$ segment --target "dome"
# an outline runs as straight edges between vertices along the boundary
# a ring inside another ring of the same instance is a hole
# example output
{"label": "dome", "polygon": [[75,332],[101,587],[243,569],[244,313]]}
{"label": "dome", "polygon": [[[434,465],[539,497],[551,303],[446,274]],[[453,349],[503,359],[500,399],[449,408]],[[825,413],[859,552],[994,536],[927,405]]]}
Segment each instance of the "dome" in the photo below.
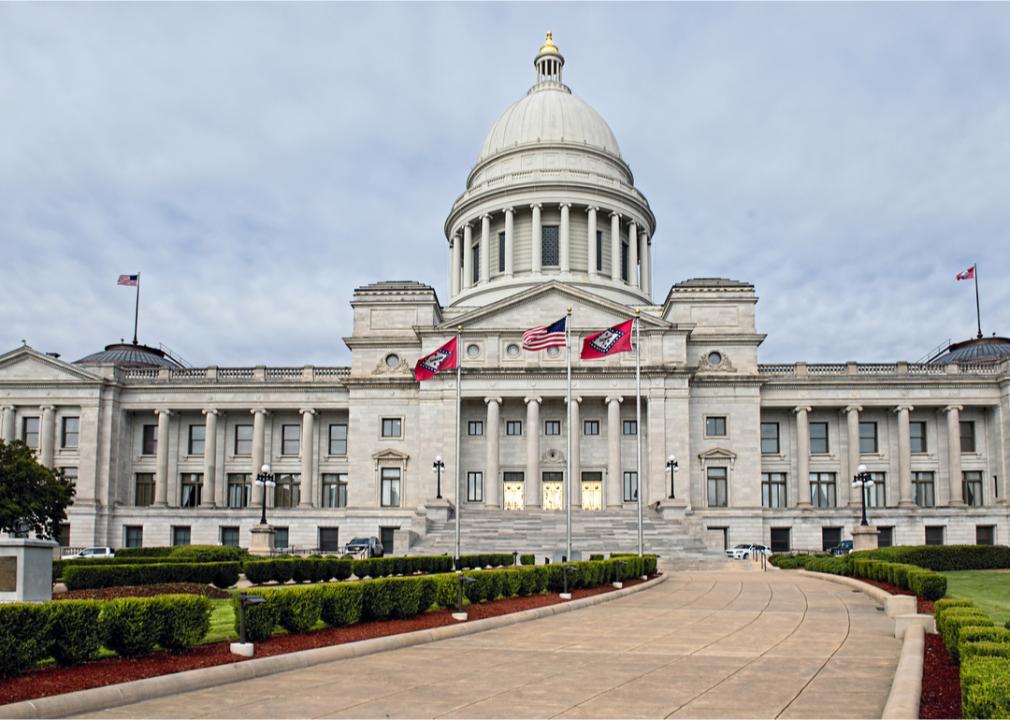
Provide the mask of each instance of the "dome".
{"label": "dome", "polygon": [[930,360],[929,364],[966,363],[997,363],[1010,359],[1010,339],[1002,337],[992,336],[990,337],[980,337],[952,344],[944,352]]}
{"label": "dome", "polygon": [[139,344],[127,343],[115,343],[106,346],[104,350],[89,355],[76,361],[75,364],[86,365],[114,365],[128,367],[157,367],[178,368],[182,366],[169,357],[162,350]]}

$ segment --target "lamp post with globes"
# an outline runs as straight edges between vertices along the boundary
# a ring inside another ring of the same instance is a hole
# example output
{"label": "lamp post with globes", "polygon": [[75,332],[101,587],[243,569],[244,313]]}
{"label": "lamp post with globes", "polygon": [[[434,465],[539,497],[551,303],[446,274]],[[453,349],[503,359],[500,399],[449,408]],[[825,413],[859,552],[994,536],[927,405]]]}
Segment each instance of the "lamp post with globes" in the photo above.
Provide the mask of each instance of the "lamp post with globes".
{"label": "lamp post with globes", "polygon": [[869,525],[866,512],[866,494],[867,490],[872,490],[874,483],[872,473],[868,472],[866,464],[860,464],[857,469],[857,474],[853,477],[852,488],[860,488],[861,498],[862,517],[860,525],[865,526]]}
{"label": "lamp post with globes", "polygon": [[441,475],[445,465],[441,456],[440,455],[435,458],[433,465],[433,470],[435,471],[437,478],[437,487],[436,498],[441,499]]}
{"label": "lamp post with globes", "polygon": [[276,486],[275,477],[271,472],[271,468],[269,464],[263,464],[257,476],[255,482],[256,485],[262,487],[262,502],[261,525],[267,525],[266,515],[267,499],[267,488],[271,488]]}
{"label": "lamp post with globes", "polygon": [[678,463],[674,455],[671,454],[666,464],[671,476],[670,492],[669,499],[675,499],[675,475],[678,468]]}

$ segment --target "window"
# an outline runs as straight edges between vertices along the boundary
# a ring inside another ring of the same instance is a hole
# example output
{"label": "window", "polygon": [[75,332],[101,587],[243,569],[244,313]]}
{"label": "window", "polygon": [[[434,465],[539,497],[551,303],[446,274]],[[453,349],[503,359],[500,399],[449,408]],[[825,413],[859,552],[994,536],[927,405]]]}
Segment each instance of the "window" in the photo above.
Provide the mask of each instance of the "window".
{"label": "window", "polygon": [[67,547],[70,545],[71,531],[71,524],[67,522],[60,522],[53,539],[58,543],[61,548]]}
{"label": "window", "polygon": [[791,528],[786,527],[784,528],[770,528],[770,549],[774,552],[789,552],[791,548]]}
{"label": "window", "polygon": [[726,417],[722,416],[710,416],[705,418],[705,435],[708,437],[721,437],[726,435]]}
{"label": "window", "polygon": [[822,527],[822,551],[826,551],[837,546],[841,543],[842,535],[842,527]]}
{"label": "window", "polygon": [[775,422],[761,422],[761,454],[780,454],[779,423]]}
{"label": "window", "polygon": [[384,438],[398,438],[402,436],[402,422],[400,418],[382,418],[382,429],[381,436]]}
{"label": "window", "polygon": [[135,476],[135,498],[134,505],[139,507],[152,505],[154,501],[154,488],[155,482],[153,473],[137,473]]}
{"label": "window", "polygon": [[206,429],[205,425],[190,425],[188,429],[188,455],[203,455],[205,451],[205,433]]}
{"label": "window", "polygon": [[39,445],[40,421],[39,417],[24,417],[22,420],[22,432],[21,439],[28,447],[37,449]]}
{"label": "window", "polygon": [[505,232],[498,232],[498,268],[499,272],[505,272]]}
{"label": "window", "polygon": [[894,526],[878,526],[878,547],[890,547],[894,545]]}
{"label": "window", "polygon": [[506,435],[511,436],[522,436],[522,421],[516,420],[511,420],[506,422]]}
{"label": "window", "polygon": [[623,502],[632,502],[637,501],[638,483],[638,473],[635,471],[626,471],[623,475]]}
{"label": "window", "polygon": [[627,241],[623,241],[621,245],[621,276],[624,281],[628,281],[629,275],[629,246]]}
{"label": "window", "polygon": [[252,450],[253,428],[252,424],[240,424],[235,426],[234,449],[235,456],[242,455],[251,455]]}
{"label": "window", "polygon": [[185,508],[195,508],[199,506],[201,501],[203,475],[196,473],[181,473],[181,486],[180,507]]}
{"label": "window", "polygon": [[511,472],[507,471],[503,473],[503,482],[524,482],[524,472]]}
{"label": "window", "polygon": [[944,526],[925,526],[925,545],[944,545]]}
{"label": "window", "polygon": [[707,495],[709,507],[727,507],[727,479],[728,473],[726,467],[709,467],[707,470]]}
{"label": "window", "polygon": [[398,468],[381,468],[381,505],[387,507],[395,507],[400,505],[400,500],[401,470]]}
{"label": "window", "polygon": [[329,508],[341,508],[347,506],[347,473],[327,473],[322,475],[322,507]]}
{"label": "window", "polygon": [[983,505],[983,475],[982,471],[964,471],[963,474],[962,486],[964,502],[969,506],[978,507]]}
{"label": "window", "polygon": [[995,525],[976,525],[976,539],[975,543],[978,545],[995,545]]}
{"label": "window", "polygon": [[483,472],[467,472],[467,502],[483,502]]}
{"label": "window", "polygon": [[545,421],[544,428],[544,434],[549,436],[552,435],[561,435],[561,422],[556,420],[549,420]]}
{"label": "window", "polygon": [[910,423],[910,448],[912,453],[927,453],[927,445],[926,422],[922,421],[914,421]]}
{"label": "window", "polygon": [[227,476],[227,507],[234,509],[244,508],[249,505],[251,488],[250,481],[250,474],[236,473],[229,473]]}
{"label": "window", "polygon": [[767,473],[762,473],[761,487],[762,493],[762,507],[767,508],[784,508],[787,506],[786,483],[786,474],[779,472],[769,472]]}
{"label": "window", "polygon": [[347,424],[329,424],[329,455],[347,455]]}
{"label": "window", "polygon": [[238,526],[220,526],[220,541],[222,546],[240,547],[240,530]]}
{"label": "window", "polygon": [[78,478],[78,468],[71,466],[61,467],[60,470],[63,474],[64,478],[69,481],[74,485],[76,485]]}
{"label": "window", "polygon": [[79,417],[65,417],[62,419],[61,440],[61,447],[67,449],[77,449],[79,442]]}
{"label": "window", "polygon": [[930,471],[926,472],[917,471],[912,473],[912,481],[915,504],[921,507],[935,507],[934,482],[934,473]]}
{"label": "window", "polygon": [[598,436],[600,433],[600,423],[596,420],[584,420],[584,435],[589,436]]}
{"label": "window", "polygon": [[479,282],[480,278],[480,244],[474,244],[472,250],[472,261],[473,265],[472,270],[472,282],[475,284]]}
{"label": "window", "polygon": [[471,436],[481,436],[484,434],[483,429],[484,424],[483,421],[476,420],[472,420],[468,422],[467,434]]}
{"label": "window", "polygon": [[190,526],[172,526],[171,531],[171,544],[174,546],[181,546],[190,545],[191,541],[191,530]]}
{"label": "window", "polygon": [[294,508],[299,504],[300,498],[300,474],[284,473],[276,474],[276,484],[274,490],[274,506],[278,508]]}
{"label": "window", "polygon": [[290,547],[289,538],[289,527],[274,527],[274,533],[275,531],[274,540],[275,548],[280,549],[286,549]]}
{"label": "window", "polygon": [[871,472],[870,475],[874,483],[872,488],[863,486],[864,493],[866,498],[866,506],[869,508],[881,508],[886,507],[886,473],[882,472]]}
{"label": "window", "polygon": [[960,421],[960,444],[962,453],[972,453],[976,452],[975,426],[975,421]]}
{"label": "window", "polygon": [[829,451],[828,434],[828,422],[809,422],[810,454],[827,454]]}
{"label": "window", "polygon": [[559,231],[558,226],[550,226],[546,225],[541,228],[542,238],[542,265],[546,267],[559,265]]}
{"label": "window", "polygon": [[298,455],[300,450],[300,426],[296,424],[282,424],[281,455]]}
{"label": "window", "polygon": [[637,420],[624,420],[622,424],[622,431],[623,435],[631,435],[629,436],[637,435]]}
{"label": "window", "polygon": [[322,552],[340,552],[339,539],[339,528],[335,527],[318,527],[318,549]]}
{"label": "window", "polygon": [[143,546],[143,526],[129,525],[124,527],[124,545],[128,548],[138,548]]}
{"label": "window", "polygon": [[836,490],[835,473],[810,473],[810,485],[811,501],[813,506],[819,508],[827,508],[836,506]]}
{"label": "window", "polygon": [[157,425],[145,424],[142,428],[142,446],[141,455],[155,455],[157,451]]}
{"label": "window", "polygon": [[602,271],[603,263],[603,242],[602,231],[597,231],[596,234],[595,257],[596,257],[595,270]]}
{"label": "window", "polygon": [[879,452],[879,448],[877,427],[877,423],[872,421],[859,421],[859,448],[860,454],[875,454]]}

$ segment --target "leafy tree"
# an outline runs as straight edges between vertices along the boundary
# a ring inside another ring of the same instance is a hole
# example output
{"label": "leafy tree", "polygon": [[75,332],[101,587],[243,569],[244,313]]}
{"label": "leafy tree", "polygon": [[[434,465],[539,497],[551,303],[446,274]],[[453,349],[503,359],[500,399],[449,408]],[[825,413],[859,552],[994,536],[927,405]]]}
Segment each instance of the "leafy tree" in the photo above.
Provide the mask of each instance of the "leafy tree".
{"label": "leafy tree", "polygon": [[21,441],[5,442],[0,439],[0,532],[16,532],[22,520],[39,537],[53,538],[60,522],[66,518],[66,509],[73,501],[76,490],[72,482],[64,477],[62,470],[58,471],[43,466],[36,459],[34,451]]}

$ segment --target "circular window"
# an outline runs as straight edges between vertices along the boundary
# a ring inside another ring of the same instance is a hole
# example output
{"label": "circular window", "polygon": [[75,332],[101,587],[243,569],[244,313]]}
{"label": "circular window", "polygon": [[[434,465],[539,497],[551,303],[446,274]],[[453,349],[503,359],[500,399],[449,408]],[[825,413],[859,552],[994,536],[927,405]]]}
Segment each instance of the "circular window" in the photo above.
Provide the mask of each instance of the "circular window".
{"label": "circular window", "polygon": [[560,350],[557,346],[548,348],[547,353],[549,357],[555,358],[560,355]]}
{"label": "circular window", "polygon": [[520,356],[520,348],[516,343],[512,343],[506,346],[506,354],[510,357],[514,358]]}
{"label": "circular window", "polygon": [[713,351],[709,353],[707,360],[711,366],[718,366],[722,361],[723,357],[719,351]]}
{"label": "circular window", "polygon": [[399,366],[400,362],[399,356],[394,353],[390,353],[385,358],[385,362],[388,368],[393,369]]}
{"label": "circular window", "polygon": [[480,355],[480,347],[475,344],[471,344],[467,346],[466,352],[468,357],[475,358]]}

